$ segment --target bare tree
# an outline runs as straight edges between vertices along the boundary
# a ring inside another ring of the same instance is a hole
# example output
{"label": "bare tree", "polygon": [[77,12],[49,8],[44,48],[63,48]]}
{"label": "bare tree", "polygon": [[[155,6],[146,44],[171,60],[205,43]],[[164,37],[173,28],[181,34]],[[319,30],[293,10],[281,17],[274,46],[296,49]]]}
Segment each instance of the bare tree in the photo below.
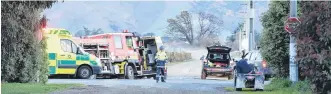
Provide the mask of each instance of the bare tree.
{"label": "bare tree", "polygon": [[[214,15],[203,12],[198,13],[197,17],[198,21],[198,28],[197,30],[193,30],[193,27],[192,16],[189,12],[185,11],[184,11],[179,15],[175,17],[177,18],[173,19],[168,19],[168,24],[169,22],[167,29],[167,34],[168,34],[174,37],[181,38],[185,38],[191,45],[197,42],[198,44],[208,42],[214,42],[218,41],[218,37],[220,30],[221,32],[222,20],[218,17],[217,17]],[[206,44],[211,44],[209,43],[208,43]]]}
{"label": "bare tree", "polygon": [[[217,38],[220,33],[222,24],[223,24],[223,21],[218,17],[217,17],[214,15],[203,12],[199,12],[198,14],[198,18],[199,30],[197,30],[198,36],[197,34],[197,38],[199,41],[200,44],[202,41],[206,42],[211,42],[211,43],[216,42],[220,41],[216,39],[219,39]],[[207,43],[209,44],[211,44],[209,43]]]}
{"label": "bare tree", "polygon": [[167,23],[168,22],[169,23],[167,28],[168,28],[167,32],[171,35],[178,38],[182,38],[185,37],[187,41],[191,44],[192,44],[195,42],[193,41],[194,37],[192,21],[192,17],[191,14],[187,11],[182,11],[180,15],[176,16],[176,18],[174,19],[168,19]]}
{"label": "bare tree", "polygon": [[239,31],[240,33],[243,28],[244,23],[239,23],[235,30],[231,33],[231,35],[226,38],[226,42],[227,40],[226,44],[230,46],[231,48],[235,50],[239,50],[239,42],[240,38],[236,36],[238,36],[237,32],[238,33]]}

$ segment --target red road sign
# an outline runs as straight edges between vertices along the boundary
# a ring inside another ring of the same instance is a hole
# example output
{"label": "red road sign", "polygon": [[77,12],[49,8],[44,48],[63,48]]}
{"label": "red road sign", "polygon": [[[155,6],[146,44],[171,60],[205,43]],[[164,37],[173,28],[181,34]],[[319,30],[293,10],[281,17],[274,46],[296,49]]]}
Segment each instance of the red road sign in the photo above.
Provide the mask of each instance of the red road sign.
{"label": "red road sign", "polygon": [[301,23],[299,19],[295,17],[291,17],[286,20],[288,21],[285,21],[284,28],[288,33],[296,33],[294,32],[296,27]]}

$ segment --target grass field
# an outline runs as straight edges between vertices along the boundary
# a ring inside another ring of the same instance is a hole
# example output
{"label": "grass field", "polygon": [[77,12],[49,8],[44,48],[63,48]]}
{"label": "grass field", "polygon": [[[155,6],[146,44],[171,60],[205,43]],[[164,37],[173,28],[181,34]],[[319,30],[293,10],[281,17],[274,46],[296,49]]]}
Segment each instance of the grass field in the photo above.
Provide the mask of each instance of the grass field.
{"label": "grass field", "polygon": [[75,87],[84,86],[80,84],[45,84],[27,83],[1,83],[1,94],[44,94],[55,91],[59,90],[63,90],[71,87]]}

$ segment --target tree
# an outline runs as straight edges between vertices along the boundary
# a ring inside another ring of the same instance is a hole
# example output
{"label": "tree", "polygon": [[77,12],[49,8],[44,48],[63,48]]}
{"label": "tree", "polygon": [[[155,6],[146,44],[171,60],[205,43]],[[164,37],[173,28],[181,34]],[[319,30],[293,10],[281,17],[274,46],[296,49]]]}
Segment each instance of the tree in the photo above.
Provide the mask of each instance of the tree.
{"label": "tree", "polygon": [[242,31],[244,24],[245,23],[239,23],[235,30],[231,33],[231,35],[226,38],[227,44],[227,45],[233,49],[234,50],[239,50],[239,40],[241,39],[237,39],[237,33]]}
{"label": "tree", "polygon": [[167,22],[169,23],[167,29],[168,29],[168,33],[172,35],[172,36],[179,37],[183,37],[191,44],[193,44],[194,40],[193,26],[192,23],[192,15],[187,11],[182,11],[180,15],[176,16],[176,18],[174,19],[168,19]]}
{"label": "tree", "polygon": [[311,2],[302,2],[301,8],[302,10],[302,15],[300,16],[301,24],[296,28],[297,46],[297,62],[301,68],[303,75],[307,77],[311,84],[311,88],[314,94],[330,94],[331,92],[330,87],[331,89],[331,31],[331,2],[327,1],[317,1]]}
{"label": "tree", "polygon": [[[197,35],[196,39],[197,39],[199,43],[203,43],[200,41],[209,42],[217,42],[219,41],[214,39],[217,38],[220,33],[221,27],[223,23],[222,20],[214,15],[205,13],[206,12],[199,12],[198,15],[198,21],[199,29],[197,31]],[[216,36],[213,35],[218,35]]]}
{"label": "tree", "polygon": [[46,47],[45,40],[39,42],[37,37],[35,35],[39,30],[42,24],[40,23],[42,11],[47,8],[50,8],[55,1],[1,1],[1,12],[2,10],[1,17],[1,36],[2,34],[1,41],[2,45],[1,46],[1,76],[2,82],[37,82],[46,83],[48,76],[48,68],[47,55],[45,51]]}
{"label": "tree", "polygon": [[95,35],[104,33],[104,31],[100,28],[91,30],[86,27],[83,27],[83,30],[79,30],[79,31],[75,33],[75,37],[87,36],[91,35]]}
{"label": "tree", "polygon": [[289,13],[289,2],[281,1],[272,1],[269,5],[269,9],[263,15],[261,19],[263,30],[260,43],[260,51],[262,55],[262,56],[274,70],[275,71],[275,75],[279,77],[287,77],[289,74],[289,37],[288,33],[284,30],[284,22],[287,18]]}
{"label": "tree", "polygon": [[[223,22],[222,21],[219,17],[216,17],[215,15],[204,13],[206,12],[199,12],[197,15],[198,24],[196,25],[194,25],[192,21],[193,19],[192,15],[188,12],[186,11],[182,11],[180,15],[176,16],[176,18],[174,19],[168,19],[167,34],[168,34],[174,37],[180,38],[184,38],[192,45],[195,43],[193,42],[197,42],[197,44],[205,43],[210,44],[211,42],[215,42],[218,41],[218,36],[220,33],[221,27]],[[198,26],[196,30],[193,29],[193,26]]]}

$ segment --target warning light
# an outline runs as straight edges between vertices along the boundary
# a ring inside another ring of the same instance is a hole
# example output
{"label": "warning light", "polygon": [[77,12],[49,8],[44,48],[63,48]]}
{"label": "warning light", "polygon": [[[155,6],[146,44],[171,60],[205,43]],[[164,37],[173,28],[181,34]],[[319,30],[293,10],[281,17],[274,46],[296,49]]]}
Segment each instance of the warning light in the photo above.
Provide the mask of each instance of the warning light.
{"label": "warning light", "polygon": [[123,30],[123,33],[128,33],[128,30]]}

